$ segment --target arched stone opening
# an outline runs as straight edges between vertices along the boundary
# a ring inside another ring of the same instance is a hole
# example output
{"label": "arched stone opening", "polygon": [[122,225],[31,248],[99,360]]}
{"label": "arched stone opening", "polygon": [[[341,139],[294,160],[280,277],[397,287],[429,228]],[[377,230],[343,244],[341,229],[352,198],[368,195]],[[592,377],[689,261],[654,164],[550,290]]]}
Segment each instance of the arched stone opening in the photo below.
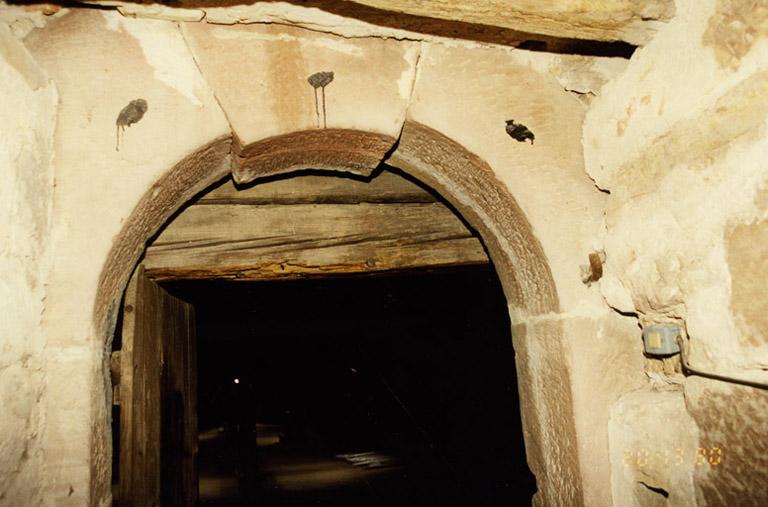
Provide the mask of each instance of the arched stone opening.
{"label": "arched stone opening", "polygon": [[[562,502],[569,504],[581,504],[581,488],[566,359],[560,343],[561,329],[559,323],[548,319],[536,324],[536,316],[557,313],[559,306],[555,285],[543,251],[528,221],[510,193],[485,162],[442,134],[416,122],[407,121],[393,151],[389,149],[396,141],[382,135],[346,130],[296,132],[261,141],[242,147],[228,138],[215,140],[177,164],[146,191],[115,240],[100,277],[94,312],[94,327],[107,345],[114,330],[118,305],[128,280],[148,241],[178,209],[196,194],[231,171],[239,182],[310,167],[366,174],[374,169],[383,159],[433,188],[449,201],[482,236],[503,287],[512,319],[523,421],[529,465],[537,478],[539,489],[536,499],[539,504]],[[94,430],[92,470],[92,501],[105,497],[108,489],[108,429],[105,406],[96,406],[94,418],[98,422]],[[546,355],[544,362],[528,360],[532,353]]]}

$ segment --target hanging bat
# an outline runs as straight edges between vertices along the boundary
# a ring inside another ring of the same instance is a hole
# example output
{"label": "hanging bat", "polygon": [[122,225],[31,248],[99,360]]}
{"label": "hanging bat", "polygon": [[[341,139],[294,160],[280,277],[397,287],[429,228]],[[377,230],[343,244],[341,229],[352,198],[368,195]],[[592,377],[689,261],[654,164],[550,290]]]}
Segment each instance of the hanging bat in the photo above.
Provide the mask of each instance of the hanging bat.
{"label": "hanging bat", "polygon": [[142,119],[148,108],[147,100],[141,99],[136,99],[129,102],[120,112],[116,121],[116,151],[119,151],[120,137],[120,132],[125,132],[125,128],[128,127]]}
{"label": "hanging bat", "polygon": [[512,120],[506,120],[506,133],[519,142],[523,142],[530,139],[532,145],[534,144],[535,136],[526,126],[520,123],[515,123],[515,121],[511,119]]}

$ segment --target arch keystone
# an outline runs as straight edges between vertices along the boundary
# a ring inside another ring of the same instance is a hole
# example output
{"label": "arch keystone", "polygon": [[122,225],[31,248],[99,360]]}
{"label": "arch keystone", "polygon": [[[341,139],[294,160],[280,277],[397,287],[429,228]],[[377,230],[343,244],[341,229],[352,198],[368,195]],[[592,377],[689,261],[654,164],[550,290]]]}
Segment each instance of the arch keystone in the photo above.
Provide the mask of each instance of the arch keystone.
{"label": "arch keystone", "polygon": [[369,176],[385,157],[397,140],[387,135],[348,129],[314,129],[276,136],[244,146],[236,138],[233,145],[234,161],[232,174],[236,183],[247,183],[261,176],[281,174],[308,168],[324,170],[341,170],[363,176]]}

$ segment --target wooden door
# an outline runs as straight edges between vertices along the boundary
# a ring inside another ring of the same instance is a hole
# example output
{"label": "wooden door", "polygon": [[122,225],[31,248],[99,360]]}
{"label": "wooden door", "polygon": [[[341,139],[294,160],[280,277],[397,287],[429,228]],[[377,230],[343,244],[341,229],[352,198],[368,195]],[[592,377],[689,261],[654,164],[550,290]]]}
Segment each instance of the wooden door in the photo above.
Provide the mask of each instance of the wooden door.
{"label": "wooden door", "polygon": [[120,357],[120,412],[119,503],[123,506],[194,506],[197,499],[197,459],[196,352],[194,313],[192,306],[173,296],[145,276],[143,266],[139,266],[132,278],[126,291]]}

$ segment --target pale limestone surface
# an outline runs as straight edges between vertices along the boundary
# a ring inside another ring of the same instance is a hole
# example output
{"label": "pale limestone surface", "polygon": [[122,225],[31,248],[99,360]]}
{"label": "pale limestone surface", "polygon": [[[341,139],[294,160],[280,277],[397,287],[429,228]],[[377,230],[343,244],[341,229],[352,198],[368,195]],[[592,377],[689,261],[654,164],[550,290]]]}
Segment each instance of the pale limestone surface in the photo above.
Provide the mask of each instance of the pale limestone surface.
{"label": "pale limestone surface", "polygon": [[[739,253],[728,249],[728,237],[735,229],[741,236],[752,234],[738,224],[756,224],[767,217],[760,190],[768,179],[766,129],[768,73],[768,28],[755,38],[736,70],[720,64],[711,45],[701,44],[716,9],[727,2],[680,2],[681,18],[672,22],[632,62],[625,73],[605,88],[586,118],[584,140],[587,169],[600,186],[610,191],[606,219],[607,275],[601,286],[609,304],[623,311],[641,312],[646,320],[684,319],[692,344],[692,362],[702,367],[741,371],[742,375],[768,367],[768,341],[744,337],[750,325],[745,318],[751,311],[738,307],[754,305],[762,298],[746,297],[739,301],[732,299],[732,272],[744,264],[727,262]],[[737,324],[733,309],[740,314],[741,329]],[[753,225],[754,234],[759,235],[759,225]],[[680,50],[668,51],[673,44]]]}
{"label": "pale limestone surface", "polygon": [[[566,340],[583,350],[598,344],[576,329],[581,321],[594,330],[607,315],[595,289],[582,286],[578,268],[594,245],[603,197],[590,183],[581,166],[578,130],[584,107],[554,76],[592,94],[618,66],[610,62],[607,70],[590,59],[512,52],[508,49],[482,49],[472,44],[456,47],[437,45],[429,48],[419,94],[413,92],[417,63],[422,54],[422,44],[373,39],[353,40],[289,28],[255,27],[184,26],[182,31],[172,22],[122,19],[117,14],[73,11],[28,36],[26,43],[53,78],[61,94],[56,143],[57,197],[54,220],[56,256],[44,326],[48,341],[45,355],[48,388],[42,397],[47,415],[45,496],[55,502],[79,504],[88,498],[97,503],[107,500],[106,477],[108,473],[102,331],[93,328],[91,306],[100,271],[114,238],[142,195],[149,193],[164,171],[199,147],[231,131],[249,142],[280,133],[316,128],[311,91],[305,75],[320,69],[338,72],[327,90],[329,125],[397,135],[411,105],[414,119],[445,133],[488,161],[519,202],[543,243],[558,286],[562,313],[535,317],[513,308],[511,315],[535,337],[540,329],[566,329]],[[610,400],[633,381],[601,387],[584,378],[584,389],[594,388],[588,415],[581,407],[572,407],[583,428],[604,424]],[[568,379],[567,344],[559,342],[532,344],[529,354],[536,376],[546,375],[549,361]],[[119,152],[115,150],[115,119],[122,108],[137,97],[148,101],[149,109],[141,120],[125,130]],[[537,134],[536,146],[518,144],[503,131],[508,111],[521,114]],[[592,463],[607,463],[605,443],[584,435],[577,450],[561,449],[556,452],[580,454]],[[571,417],[543,409],[544,434],[556,435],[573,422]],[[605,466],[567,471],[584,480],[604,483],[609,472]],[[224,34],[215,59],[206,53],[213,31]],[[572,393],[567,381],[554,387],[557,395],[570,408]],[[274,77],[296,77],[299,92],[281,86]],[[309,68],[304,52],[332,68]],[[541,397],[544,379],[540,378],[531,393]],[[569,183],[566,192],[556,190],[560,177]],[[531,398],[530,410],[540,410],[542,401]],[[558,494],[556,475],[547,497]],[[264,56],[272,53],[273,60],[264,73]],[[563,466],[552,453],[547,466]],[[295,64],[297,77],[280,67]],[[594,70],[585,78],[578,74],[581,67]],[[557,205],[557,222],[547,209]],[[588,367],[589,357],[581,356],[581,368]],[[600,498],[595,487],[586,499]],[[255,66],[244,72],[240,60]],[[226,66],[222,54],[236,58]],[[576,502],[582,491],[570,491]],[[447,118],[433,115],[443,109]]]}
{"label": "pale limestone surface", "polygon": [[4,1],[0,1],[0,23],[7,25],[7,27],[14,36],[20,40],[27,36],[32,30],[45,27],[47,23],[67,13],[67,9],[59,8],[59,10],[51,9],[50,11],[45,8],[51,5],[32,5],[28,6],[15,4],[11,5],[7,5]]}
{"label": "pale limestone surface", "polygon": [[[299,5],[289,2],[264,2],[238,4],[216,7],[215,2],[203,6],[199,2],[183,0],[175,3],[176,8],[108,0],[91,0],[87,3],[115,6],[125,15],[180,20],[199,20],[203,18],[209,22],[227,24],[260,22],[302,24],[311,23],[314,29],[343,26],[359,35],[361,30],[391,27],[390,31],[400,38],[407,37],[420,28],[425,31],[439,23],[453,23],[453,28],[465,28],[474,24],[504,30],[518,43],[531,39],[536,34],[567,39],[584,39],[604,41],[626,41],[632,44],[646,44],[675,11],[674,0],[610,0],[585,4],[583,0],[476,0],[472,2],[459,2],[451,0],[427,0],[416,3],[405,0],[358,0],[353,3],[333,0],[305,0]],[[410,30],[397,28],[398,24],[409,26]]]}
{"label": "pale limestone surface", "polygon": [[[51,207],[53,200],[53,170],[51,164],[57,93],[44,70],[39,67],[26,49],[12,34],[7,25],[0,24],[0,87],[3,91],[3,111],[0,126],[0,383],[0,504],[18,505],[42,500],[41,492],[44,457],[40,438],[44,420],[39,401],[45,389],[46,377],[43,361],[45,337],[40,327],[40,321],[45,310],[45,283],[50,264]],[[25,114],[8,114],[7,106],[10,102]]]}
{"label": "pale limestone surface", "polygon": [[690,378],[685,384],[685,398],[687,409],[700,428],[700,435],[698,444],[700,457],[693,467],[694,480],[696,487],[695,498],[698,505],[726,505],[763,506],[768,495],[768,397],[768,391],[734,385],[702,378]]}
{"label": "pale limestone surface", "polygon": [[[683,394],[680,389],[670,388],[666,390],[641,390],[625,395],[613,405],[610,416],[609,429],[611,465],[613,473],[612,489],[613,505],[630,507],[661,506],[696,506],[692,473],[695,467],[711,466],[699,455],[699,436],[692,419],[686,410]],[[661,489],[669,495],[664,499]]]}
{"label": "pale limestone surface", "polygon": [[[378,38],[347,39],[300,29],[273,25],[247,25],[221,26],[197,23],[185,23],[183,31],[197,62],[225,111],[235,133],[243,145],[282,134],[323,127],[366,131],[390,136],[395,140],[399,135],[413,83],[419,47],[417,43],[401,43]],[[322,90],[315,91],[307,79],[316,72],[334,72],[334,78],[325,88],[325,120],[323,116]],[[361,109],[361,104],[377,104],[376,108]],[[315,100],[316,95],[319,102],[319,112]]]}
{"label": "pale limestone surface", "polygon": [[571,364],[571,376],[574,411],[584,492],[585,505],[612,505],[612,499],[610,485],[611,477],[616,471],[609,457],[609,411],[618,397],[646,385],[647,377],[642,373],[644,359],[642,353],[642,345],[637,336],[637,325],[634,319],[611,313],[600,319],[575,318],[567,320],[568,354]]}
{"label": "pale limestone surface", "polygon": [[[768,10],[763,4],[741,1],[678,1],[678,16],[646,47],[638,51],[623,74],[604,87],[586,117],[583,142],[587,170],[600,187],[610,191],[605,220],[606,275],[599,284],[607,302],[616,309],[639,314],[641,323],[674,322],[683,326],[690,341],[690,363],[698,369],[733,377],[767,382],[768,350],[764,280],[768,274],[766,232],[768,157]],[[766,467],[758,455],[764,453],[766,400],[764,391],[690,377],[685,380],[685,401],[692,417],[685,432],[701,434],[700,448],[728,447],[734,469],[706,470],[686,461],[688,473],[694,476],[695,501],[700,505],[725,504],[758,505],[763,503]],[[630,494],[629,483],[617,483],[614,466],[614,497]],[[647,420],[627,423],[636,432],[648,431]],[[671,410],[664,418],[680,422],[679,409]],[[672,505],[688,505],[691,499],[671,501]]]}
{"label": "pale limestone surface", "polygon": [[[421,25],[413,22],[410,30],[399,28],[396,23],[382,24],[375,23],[379,18],[369,20],[346,17],[329,10],[321,9],[322,4],[318,2],[301,6],[285,2],[259,2],[248,5],[236,5],[224,7],[201,7],[197,9],[189,9],[114,1],[96,1],[91,3],[117,6],[119,11],[130,17],[184,21],[194,21],[201,17],[204,24],[227,26],[245,25],[278,26],[292,26],[305,28],[314,32],[338,35],[346,39],[377,38],[393,41],[426,41],[454,47],[476,48],[481,47],[493,47],[509,50],[509,46],[528,39],[524,36],[520,40],[510,41],[501,38],[498,42],[476,42],[467,37],[459,39],[424,31],[413,31]],[[627,60],[619,57],[601,57],[521,51],[517,55],[539,70],[553,75],[567,90],[582,95],[596,96],[605,82],[615,77],[626,67]],[[382,11],[381,19],[389,18],[386,11]],[[613,8],[633,8],[618,5]]]}

